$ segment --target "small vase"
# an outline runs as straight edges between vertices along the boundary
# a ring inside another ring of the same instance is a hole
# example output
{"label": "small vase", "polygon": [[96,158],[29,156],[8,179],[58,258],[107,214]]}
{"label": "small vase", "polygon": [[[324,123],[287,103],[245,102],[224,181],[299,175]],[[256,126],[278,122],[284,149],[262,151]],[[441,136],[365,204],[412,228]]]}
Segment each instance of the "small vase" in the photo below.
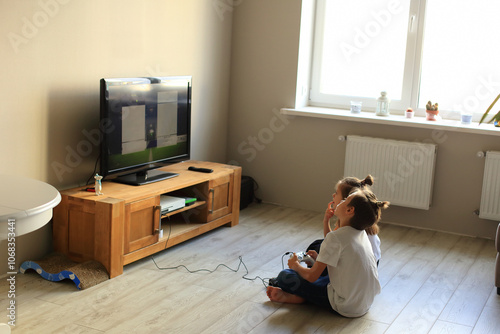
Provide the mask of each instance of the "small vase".
{"label": "small vase", "polygon": [[426,119],[430,121],[436,121],[435,115],[436,116],[437,116],[439,112],[439,110],[426,110]]}

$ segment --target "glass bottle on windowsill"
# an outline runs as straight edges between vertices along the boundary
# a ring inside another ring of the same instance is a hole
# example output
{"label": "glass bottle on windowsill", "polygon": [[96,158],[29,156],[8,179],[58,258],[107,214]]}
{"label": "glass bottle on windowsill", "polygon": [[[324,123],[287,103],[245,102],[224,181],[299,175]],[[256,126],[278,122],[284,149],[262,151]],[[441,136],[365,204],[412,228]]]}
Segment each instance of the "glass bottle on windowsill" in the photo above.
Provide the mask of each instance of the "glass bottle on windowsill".
{"label": "glass bottle on windowsill", "polygon": [[388,116],[390,115],[389,111],[389,107],[390,101],[387,96],[387,92],[383,91],[382,90],[381,95],[378,99],[377,97],[376,114],[378,116]]}

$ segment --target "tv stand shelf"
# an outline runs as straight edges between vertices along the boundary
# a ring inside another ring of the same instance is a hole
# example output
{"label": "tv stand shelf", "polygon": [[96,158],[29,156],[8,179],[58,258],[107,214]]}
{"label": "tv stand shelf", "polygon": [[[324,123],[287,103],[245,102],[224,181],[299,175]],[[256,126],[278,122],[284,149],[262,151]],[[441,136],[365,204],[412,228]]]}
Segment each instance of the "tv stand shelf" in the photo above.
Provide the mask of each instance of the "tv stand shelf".
{"label": "tv stand shelf", "polygon": [[206,203],[206,201],[197,201],[193,204],[188,206],[186,206],[183,208],[170,212],[167,213],[161,216],[161,219],[167,218],[174,215],[181,213],[188,210],[191,210],[199,206],[205,205]]}
{"label": "tv stand shelf", "polygon": [[[106,181],[102,183],[103,195],[82,191],[82,187],[61,191],[62,201],[54,210],[53,229],[54,248],[56,252],[65,253],[72,261],[82,262],[90,260],[97,260],[105,266],[111,279],[123,273],[123,266],[224,225],[233,226],[238,225],[240,198],[241,176],[241,167],[208,162],[188,161],[161,168],[161,170],[180,174],[176,177],[141,186],[133,186]],[[161,215],[160,198],[164,194],[198,198],[196,202],[181,209]],[[201,173],[187,170],[189,166],[213,169],[214,173]],[[160,239],[160,230],[164,231]]]}

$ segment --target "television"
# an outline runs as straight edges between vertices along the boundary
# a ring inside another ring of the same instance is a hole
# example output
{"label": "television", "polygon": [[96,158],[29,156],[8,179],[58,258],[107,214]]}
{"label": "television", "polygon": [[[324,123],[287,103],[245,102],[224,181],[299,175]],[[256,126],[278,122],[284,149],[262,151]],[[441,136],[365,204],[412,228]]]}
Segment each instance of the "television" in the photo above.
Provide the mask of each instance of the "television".
{"label": "television", "polygon": [[141,185],[177,176],[177,174],[158,170],[159,167],[190,159],[191,93],[191,76],[171,76],[166,77],[104,78],[100,80],[100,127],[101,131],[100,174],[105,178],[117,182],[133,185]]}

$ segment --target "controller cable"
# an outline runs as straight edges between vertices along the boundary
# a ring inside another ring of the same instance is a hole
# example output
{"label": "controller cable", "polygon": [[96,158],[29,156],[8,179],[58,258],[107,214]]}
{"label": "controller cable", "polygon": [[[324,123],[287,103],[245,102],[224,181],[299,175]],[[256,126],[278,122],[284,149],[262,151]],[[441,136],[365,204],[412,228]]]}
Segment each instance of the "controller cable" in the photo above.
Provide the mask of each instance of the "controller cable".
{"label": "controller cable", "polygon": [[282,268],[283,271],[285,269],[284,264],[284,258],[287,254],[288,255],[295,253],[290,251],[285,253],[284,253],[281,258]]}
{"label": "controller cable", "polygon": [[[241,277],[246,280],[253,281],[260,279],[266,289],[269,284],[269,280],[272,278],[263,278],[259,276],[252,278],[247,277],[249,273],[248,269],[244,262],[242,256],[239,256],[239,261],[238,265],[236,269],[231,268],[225,264],[218,264],[214,270],[205,269],[190,270],[185,265],[180,265],[172,267],[160,267],[156,262],[153,256],[151,256],[152,261],[158,270],[174,270],[180,268],[184,268],[190,273],[205,272],[212,273],[216,271],[221,267],[224,267],[235,273],[239,271],[242,265],[245,269],[246,273]],[[293,254],[293,252],[287,252],[282,255],[281,260],[282,264],[282,268],[284,271],[284,258],[286,255]]]}
{"label": "controller cable", "polygon": [[[152,261],[158,270],[173,270],[181,268],[185,269],[190,273],[205,272],[212,273],[216,271],[221,267],[224,267],[235,273],[239,271],[241,266],[243,266],[246,272],[242,277],[242,279],[253,281],[260,279],[266,289],[269,284],[269,280],[272,278],[263,278],[259,276],[252,278],[247,277],[249,273],[248,269],[246,265],[243,261],[242,256],[238,256],[239,262],[237,268],[233,269],[226,265],[222,263],[217,265],[215,269],[211,270],[207,269],[203,269],[191,270],[184,265],[180,265],[172,267],[160,267],[156,262],[153,256],[151,256]],[[164,250],[167,249],[167,245],[170,238],[172,229],[172,225],[168,224],[169,226],[169,230]],[[282,269],[284,269],[284,258],[286,255],[293,254],[293,252],[287,252],[283,254],[281,259],[282,265]],[[169,223],[170,221],[170,217],[168,217]]]}
{"label": "controller cable", "polygon": [[184,268],[190,273],[205,272],[212,273],[216,271],[221,267],[224,267],[235,273],[239,271],[241,266],[243,266],[246,272],[242,277],[242,278],[246,280],[253,281],[260,279],[265,287],[267,288],[266,279],[268,282],[270,278],[263,278],[259,276],[252,278],[247,277],[249,273],[248,269],[243,261],[242,256],[238,256],[239,261],[238,265],[236,269],[231,268],[225,264],[218,264],[214,270],[205,269],[190,270],[185,265],[180,265],[172,267],[159,267],[155,260],[153,256],[150,257],[158,270],[172,270],[180,268]]}

